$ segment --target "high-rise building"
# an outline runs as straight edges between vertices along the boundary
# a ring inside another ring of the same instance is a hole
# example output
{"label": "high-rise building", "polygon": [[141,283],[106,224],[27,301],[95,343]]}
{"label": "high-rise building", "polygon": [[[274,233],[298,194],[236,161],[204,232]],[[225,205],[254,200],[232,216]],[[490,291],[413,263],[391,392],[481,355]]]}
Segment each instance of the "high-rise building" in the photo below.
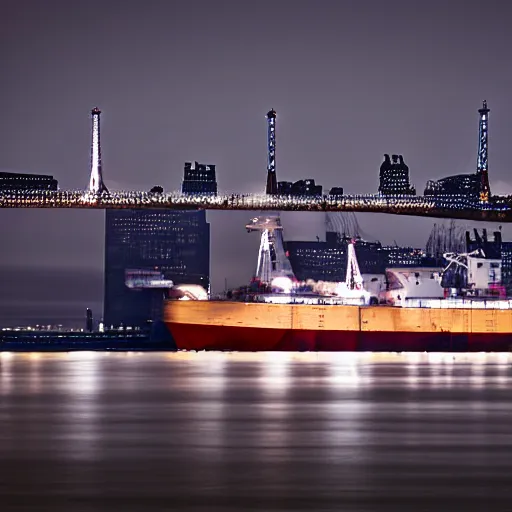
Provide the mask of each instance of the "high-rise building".
{"label": "high-rise building", "polygon": [[0,172],[0,190],[51,190],[56,191],[58,188],[58,182],[52,175],[27,174],[4,172]]}
{"label": "high-rise building", "polygon": [[411,186],[409,178],[409,169],[403,159],[402,155],[392,155],[392,161],[387,153],[384,156],[384,162],[381,164],[379,178],[379,193],[383,195],[415,195],[416,193],[415,189]]}
{"label": "high-rise building", "polygon": [[164,290],[152,287],[129,288],[126,283],[127,273],[157,271],[167,280],[171,280],[176,284],[198,284],[209,290],[210,242],[210,230],[205,211],[185,211],[126,209],[124,210],[106,210],[105,269],[104,323],[107,327],[124,325],[145,328],[150,322],[160,318]]}
{"label": "high-rise building", "polygon": [[197,162],[185,162],[184,171],[184,179],[182,183],[182,192],[185,194],[217,195],[216,166],[209,164],[200,164]]}
{"label": "high-rise building", "polygon": [[[127,209],[123,210],[106,210],[104,323],[107,327],[124,325],[145,328],[152,322],[161,318],[165,287],[160,288],[154,283],[171,281],[175,284],[197,284],[209,290],[210,254],[210,228],[205,211],[190,211]],[[215,166],[186,162],[182,187],[182,193],[217,193]]]}

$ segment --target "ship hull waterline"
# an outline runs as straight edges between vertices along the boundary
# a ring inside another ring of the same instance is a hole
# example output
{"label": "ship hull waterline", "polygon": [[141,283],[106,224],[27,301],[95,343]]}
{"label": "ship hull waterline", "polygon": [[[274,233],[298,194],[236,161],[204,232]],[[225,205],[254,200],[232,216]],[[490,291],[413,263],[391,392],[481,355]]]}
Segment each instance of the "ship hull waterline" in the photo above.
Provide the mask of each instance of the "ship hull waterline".
{"label": "ship hull waterline", "polygon": [[167,301],[164,308],[164,320],[174,339],[178,349],[191,350],[254,351],[419,351],[487,352],[512,351],[512,311],[447,309],[439,310],[380,307],[286,305],[196,301]]}

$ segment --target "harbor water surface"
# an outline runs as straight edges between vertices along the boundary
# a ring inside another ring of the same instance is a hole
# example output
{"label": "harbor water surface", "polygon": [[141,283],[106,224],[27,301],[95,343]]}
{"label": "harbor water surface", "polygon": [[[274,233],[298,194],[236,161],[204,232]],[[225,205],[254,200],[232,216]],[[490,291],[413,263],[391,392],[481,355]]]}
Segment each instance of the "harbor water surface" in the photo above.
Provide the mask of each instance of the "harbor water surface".
{"label": "harbor water surface", "polygon": [[2,510],[100,511],[293,510],[382,510],[512,510],[512,354],[467,354],[271,353],[120,353],[98,352],[12,354],[0,352],[0,501]]}

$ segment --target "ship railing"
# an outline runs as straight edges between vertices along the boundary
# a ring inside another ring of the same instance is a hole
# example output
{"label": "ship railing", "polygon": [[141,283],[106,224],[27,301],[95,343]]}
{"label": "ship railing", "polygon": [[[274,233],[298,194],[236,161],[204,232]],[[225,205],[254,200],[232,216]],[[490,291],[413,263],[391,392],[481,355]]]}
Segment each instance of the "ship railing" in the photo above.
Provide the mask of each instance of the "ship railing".
{"label": "ship railing", "polygon": [[480,299],[476,298],[472,299],[438,299],[416,298],[408,298],[402,303],[402,307],[439,309],[480,309],[507,310],[512,309],[512,299]]}

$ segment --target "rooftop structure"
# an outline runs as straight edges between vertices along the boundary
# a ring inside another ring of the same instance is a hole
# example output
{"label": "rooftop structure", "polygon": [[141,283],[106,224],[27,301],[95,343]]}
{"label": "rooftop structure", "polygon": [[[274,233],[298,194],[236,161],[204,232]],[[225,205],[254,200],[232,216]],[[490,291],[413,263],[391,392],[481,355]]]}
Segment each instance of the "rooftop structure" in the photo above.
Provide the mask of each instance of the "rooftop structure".
{"label": "rooftop structure", "polygon": [[415,195],[416,193],[415,189],[410,185],[409,174],[409,169],[403,159],[402,155],[393,154],[391,161],[388,154],[384,154],[384,162],[381,164],[379,178],[379,193],[383,195]]}

